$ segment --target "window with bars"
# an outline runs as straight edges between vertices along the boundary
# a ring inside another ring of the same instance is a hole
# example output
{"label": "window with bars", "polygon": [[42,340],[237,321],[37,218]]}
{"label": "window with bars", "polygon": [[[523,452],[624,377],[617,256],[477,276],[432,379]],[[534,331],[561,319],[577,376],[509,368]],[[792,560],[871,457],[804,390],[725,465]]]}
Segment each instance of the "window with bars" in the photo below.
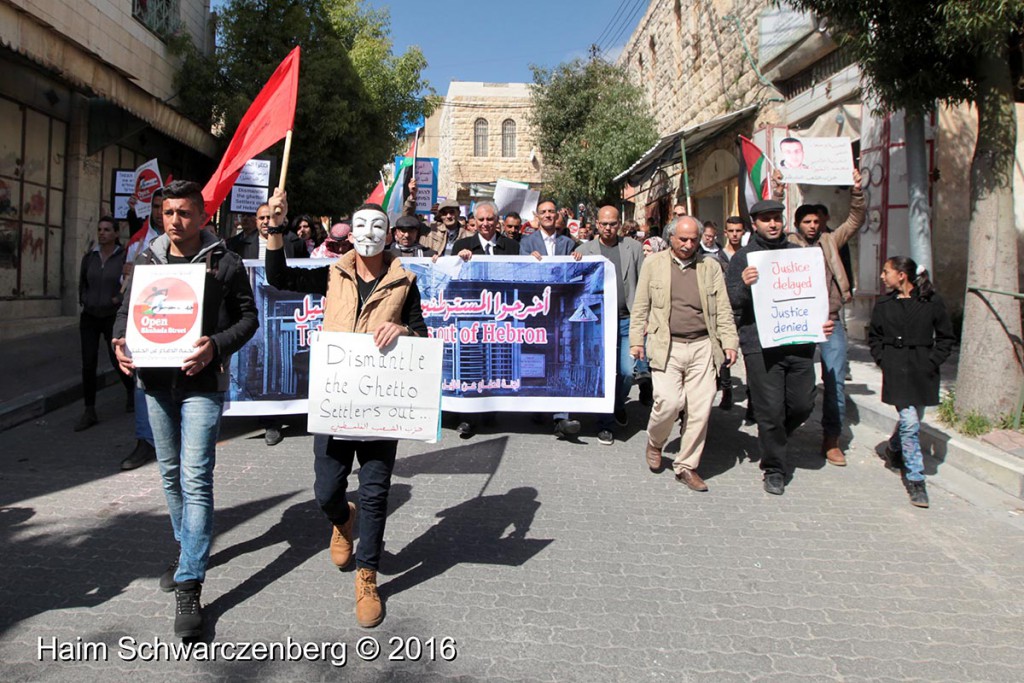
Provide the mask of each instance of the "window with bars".
{"label": "window with bars", "polygon": [[132,0],[132,16],[152,31],[163,38],[171,36],[178,28],[180,24],[180,0]]}
{"label": "window with bars", "polygon": [[488,124],[486,120],[482,118],[478,118],[474,124],[474,156],[485,157],[488,155]]}
{"label": "window with bars", "polygon": [[516,157],[516,122],[511,119],[506,119],[502,124],[502,157]]}

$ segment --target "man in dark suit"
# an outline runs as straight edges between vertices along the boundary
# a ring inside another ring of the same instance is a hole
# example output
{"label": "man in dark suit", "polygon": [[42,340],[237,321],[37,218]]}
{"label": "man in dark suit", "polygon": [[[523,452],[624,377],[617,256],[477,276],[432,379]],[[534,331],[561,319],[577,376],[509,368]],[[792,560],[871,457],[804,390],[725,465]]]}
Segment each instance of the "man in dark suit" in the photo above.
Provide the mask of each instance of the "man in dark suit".
{"label": "man in dark suit", "polygon": [[563,234],[558,234],[556,226],[557,216],[557,207],[555,201],[550,199],[542,199],[538,204],[536,217],[539,222],[539,229],[522,239],[520,243],[520,254],[533,256],[539,260],[544,256],[563,256],[570,255],[576,246],[573,239]]}
{"label": "man in dark suit", "polygon": [[453,247],[452,252],[465,260],[469,258],[462,253],[468,251],[470,255],[488,255],[511,256],[520,255],[520,244],[514,240],[498,233],[499,221],[496,205],[488,200],[477,204],[474,209],[474,214],[478,228],[477,233],[458,240]]}
{"label": "man in dark suit", "polygon": [[[256,259],[263,260],[266,249],[267,232],[269,228],[271,214],[269,205],[263,204],[257,210],[255,223],[248,216],[243,221],[243,230],[226,241],[226,245],[229,250],[237,254],[244,259]],[[286,258],[304,258],[309,256],[304,243],[294,232],[286,232],[284,236]]]}

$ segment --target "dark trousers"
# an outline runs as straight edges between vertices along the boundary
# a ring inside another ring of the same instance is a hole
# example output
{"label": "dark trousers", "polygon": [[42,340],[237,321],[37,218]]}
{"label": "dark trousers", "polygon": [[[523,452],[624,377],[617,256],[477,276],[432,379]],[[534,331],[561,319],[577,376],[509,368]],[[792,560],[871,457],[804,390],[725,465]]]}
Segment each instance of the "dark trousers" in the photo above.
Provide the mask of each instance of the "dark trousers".
{"label": "dark trousers", "polygon": [[813,344],[799,347],[779,347],[744,356],[748,386],[758,428],[758,438],[761,451],[760,467],[766,473],[786,473],[786,455],[788,438],[810,415],[813,409],[816,389]]}
{"label": "dark trousers", "polygon": [[388,507],[388,495],[397,452],[397,440],[355,441],[334,439],[325,435],[316,435],[314,439],[314,490],[316,499],[323,512],[332,523],[340,526],[348,519],[349,511],[346,499],[347,481],[356,457],[359,463],[359,487],[358,546],[356,552],[356,566],[377,570],[379,566]]}
{"label": "dark trousers", "polygon": [[105,346],[111,363],[127,392],[131,393],[133,389],[132,378],[120,371],[111,343],[115,315],[98,317],[82,311],[80,318],[80,334],[82,358],[82,379],[84,403],[86,407],[94,407],[97,389],[96,375],[98,366],[99,343],[102,337],[105,341]]}

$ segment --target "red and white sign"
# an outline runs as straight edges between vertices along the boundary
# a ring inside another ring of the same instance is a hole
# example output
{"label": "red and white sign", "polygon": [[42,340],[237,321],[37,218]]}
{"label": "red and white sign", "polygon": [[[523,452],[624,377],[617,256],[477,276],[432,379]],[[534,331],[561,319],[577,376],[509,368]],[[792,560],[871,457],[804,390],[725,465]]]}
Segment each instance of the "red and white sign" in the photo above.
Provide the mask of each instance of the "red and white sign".
{"label": "red and white sign", "polygon": [[141,265],[134,267],[126,341],[135,365],[141,367],[180,367],[186,357],[195,352],[194,343],[201,335],[202,305],[205,277],[205,266],[201,264],[181,265]]}
{"label": "red and white sign", "polygon": [[157,159],[151,159],[136,169],[134,176],[134,196],[137,200],[135,207],[136,215],[141,219],[147,218],[151,212],[152,193],[163,186]]}

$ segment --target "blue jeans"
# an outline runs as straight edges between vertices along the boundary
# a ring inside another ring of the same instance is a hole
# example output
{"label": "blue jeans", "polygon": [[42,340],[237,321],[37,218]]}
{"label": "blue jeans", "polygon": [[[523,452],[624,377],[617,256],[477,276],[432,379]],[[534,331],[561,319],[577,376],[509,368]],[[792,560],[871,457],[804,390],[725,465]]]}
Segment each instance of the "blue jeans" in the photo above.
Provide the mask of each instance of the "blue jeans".
{"label": "blue jeans", "polygon": [[921,420],[923,420],[925,410],[925,406],[910,406],[902,408],[898,407],[899,422],[889,440],[889,448],[896,452],[902,452],[906,480],[918,482],[925,481],[924,472],[923,455],[921,450],[919,437]]}
{"label": "blue jeans", "polygon": [[154,446],[153,432],[150,425],[145,391],[136,385],[134,390],[135,394],[135,434],[137,439],[145,441]]}
{"label": "blue jeans", "polygon": [[[614,411],[620,411],[624,409],[626,400],[633,382],[634,366],[635,361],[630,354],[629,337],[630,318],[619,319],[618,328],[618,336],[616,342],[616,353],[618,360],[618,370],[615,381]],[[612,430],[615,425],[614,414],[602,414],[599,419],[599,430]]]}
{"label": "blue jeans", "polygon": [[845,420],[846,407],[845,390],[845,380],[848,364],[848,354],[846,330],[842,320],[838,320],[832,333],[826,341],[819,344],[824,390],[821,421],[824,435],[832,437],[840,437]]}
{"label": "blue jeans", "polygon": [[180,545],[179,566],[175,575],[175,581],[204,580],[211,546],[213,525],[213,477],[215,462],[215,450],[224,398],[223,392],[183,394],[169,390],[146,391],[150,422],[154,433],[156,454],[175,538]]}

